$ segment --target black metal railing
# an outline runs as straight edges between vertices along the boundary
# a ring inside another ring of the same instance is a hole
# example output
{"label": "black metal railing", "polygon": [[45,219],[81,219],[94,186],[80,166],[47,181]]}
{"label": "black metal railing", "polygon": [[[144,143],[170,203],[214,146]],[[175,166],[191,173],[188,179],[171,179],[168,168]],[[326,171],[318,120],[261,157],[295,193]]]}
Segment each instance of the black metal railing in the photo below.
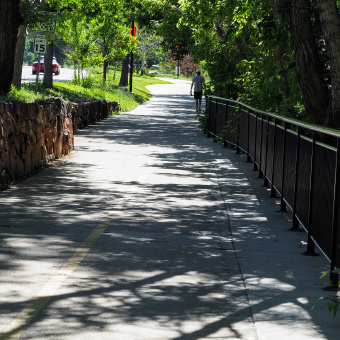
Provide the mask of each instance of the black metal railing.
{"label": "black metal railing", "polygon": [[281,201],[281,210],[285,211],[288,205],[293,213],[293,220],[292,231],[303,228],[307,233],[307,244],[306,255],[314,255],[316,245],[331,263],[331,284],[337,287],[339,276],[332,271],[340,267],[340,175],[340,131],[328,129],[296,120],[286,118],[276,114],[261,111],[239,102],[214,96],[207,96],[207,134],[216,140],[223,141],[224,145],[230,144],[236,147],[237,152],[243,151],[254,164],[254,170],[259,171],[259,177],[264,179],[264,186],[271,185],[271,193],[273,197],[279,194]]}

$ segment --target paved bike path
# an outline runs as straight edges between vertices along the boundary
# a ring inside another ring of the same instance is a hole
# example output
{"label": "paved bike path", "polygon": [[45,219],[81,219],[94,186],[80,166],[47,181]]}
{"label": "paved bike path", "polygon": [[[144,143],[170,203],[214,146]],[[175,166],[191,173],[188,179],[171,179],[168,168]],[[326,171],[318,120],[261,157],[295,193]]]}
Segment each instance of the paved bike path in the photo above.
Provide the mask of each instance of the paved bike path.
{"label": "paved bike path", "polygon": [[329,266],[322,257],[308,258],[302,256],[304,235],[289,233],[289,214],[278,213],[277,201],[268,198],[268,193],[243,157],[208,140],[196,127],[193,98],[189,96],[190,82],[174,80],[175,84],[149,86],[154,98],[132,111],[110,118],[76,134],[74,152],[68,157],[11,189],[0,193],[0,242],[1,248],[0,317],[0,338],[41,339],[238,339],[338,339],[338,319],[334,320],[319,308],[311,310],[316,299],[323,294],[320,273]]}

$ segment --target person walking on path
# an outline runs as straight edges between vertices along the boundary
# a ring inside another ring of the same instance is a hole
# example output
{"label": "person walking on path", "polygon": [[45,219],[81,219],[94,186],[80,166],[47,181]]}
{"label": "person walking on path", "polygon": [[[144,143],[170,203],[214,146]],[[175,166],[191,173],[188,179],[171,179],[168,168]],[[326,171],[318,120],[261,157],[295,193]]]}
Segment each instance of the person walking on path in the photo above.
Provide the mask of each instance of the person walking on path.
{"label": "person walking on path", "polygon": [[190,94],[191,96],[192,94],[192,89],[194,86],[194,96],[196,103],[196,111],[200,111],[201,107],[202,94],[202,90],[205,85],[205,79],[201,74],[200,68],[196,70],[197,75],[193,77],[191,85]]}

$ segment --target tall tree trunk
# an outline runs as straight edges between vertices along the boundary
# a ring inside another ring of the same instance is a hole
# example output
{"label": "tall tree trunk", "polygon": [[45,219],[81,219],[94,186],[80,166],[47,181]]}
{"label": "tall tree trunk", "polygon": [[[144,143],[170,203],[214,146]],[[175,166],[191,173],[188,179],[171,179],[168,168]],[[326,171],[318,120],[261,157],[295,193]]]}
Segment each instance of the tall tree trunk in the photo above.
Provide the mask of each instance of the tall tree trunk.
{"label": "tall tree trunk", "polygon": [[103,45],[103,53],[104,57],[103,70],[103,82],[105,85],[107,78],[107,71],[108,65],[107,54],[107,50],[106,41],[104,38]]}
{"label": "tall tree trunk", "polygon": [[108,61],[106,60],[104,60],[103,67],[103,83],[106,83],[107,77]]}
{"label": "tall tree trunk", "polygon": [[53,53],[53,41],[51,41],[47,44],[46,49],[46,51],[44,57],[44,72],[43,85],[47,88],[53,88],[53,71],[52,67]]}
{"label": "tall tree trunk", "polygon": [[141,74],[143,75],[145,72],[145,67],[146,61],[145,63],[146,48],[143,44],[142,47],[142,57],[141,66],[142,64],[141,69]]}
{"label": "tall tree trunk", "polygon": [[330,99],[327,84],[324,78],[325,68],[320,58],[318,51],[318,47],[315,40],[315,36],[311,19],[312,18],[310,4],[310,0],[292,0],[290,8],[290,20],[292,36],[294,46],[296,65],[297,77],[302,95],[305,108],[310,117],[312,122],[324,126],[330,105]]}
{"label": "tall tree trunk", "polygon": [[[44,70],[43,85],[47,88],[53,88],[53,72],[52,68],[53,52],[53,40],[47,42],[46,50],[44,56]],[[49,6],[46,2],[45,0],[42,0],[43,8],[48,8]]]}
{"label": "tall tree trunk", "polygon": [[16,88],[19,89],[21,88],[22,68],[25,48],[25,32],[26,28],[24,25],[20,25],[18,33],[15,56],[15,61],[13,79],[13,83]]}
{"label": "tall tree trunk", "polygon": [[330,110],[328,111],[328,115],[326,123],[327,126],[338,129],[340,128],[340,17],[338,8],[335,0],[317,0],[316,2],[318,7],[323,36],[325,40],[326,47],[330,68],[331,90],[331,97]]}
{"label": "tall tree trunk", "polygon": [[120,81],[119,86],[126,86],[128,85],[128,81],[129,65],[129,53],[123,61],[122,64],[122,68]]}
{"label": "tall tree trunk", "polygon": [[1,0],[0,3],[0,94],[6,94],[10,91],[11,85],[13,78],[15,59],[15,54],[18,31],[19,27],[22,22],[19,5],[20,5],[20,0]]}

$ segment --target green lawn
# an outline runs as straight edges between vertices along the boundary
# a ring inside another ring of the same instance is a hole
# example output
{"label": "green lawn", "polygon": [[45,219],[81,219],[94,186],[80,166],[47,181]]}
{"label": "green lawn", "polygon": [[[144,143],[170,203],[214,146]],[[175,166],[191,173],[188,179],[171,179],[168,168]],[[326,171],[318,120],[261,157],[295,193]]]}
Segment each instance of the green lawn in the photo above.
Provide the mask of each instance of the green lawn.
{"label": "green lawn", "polygon": [[123,111],[130,111],[138,105],[148,100],[152,97],[150,92],[146,88],[147,85],[158,84],[171,84],[170,82],[166,82],[156,78],[144,75],[134,75],[132,85],[132,93],[128,92],[129,87],[119,87],[118,84],[120,77],[120,72],[117,72],[114,80],[112,71],[108,73],[106,83],[103,85],[102,76],[100,69],[90,71],[90,75],[85,81],[83,86],[73,81],[67,82],[54,82],[53,89],[45,89],[41,83],[39,83],[38,92],[35,94],[35,83],[23,84],[21,90],[12,89],[8,96],[0,96],[0,100],[17,100],[23,102],[34,102],[46,99],[52,97],[59,97],[65,100],[73,102],[78,102],[96,100],[116,101],[120,103]]}

